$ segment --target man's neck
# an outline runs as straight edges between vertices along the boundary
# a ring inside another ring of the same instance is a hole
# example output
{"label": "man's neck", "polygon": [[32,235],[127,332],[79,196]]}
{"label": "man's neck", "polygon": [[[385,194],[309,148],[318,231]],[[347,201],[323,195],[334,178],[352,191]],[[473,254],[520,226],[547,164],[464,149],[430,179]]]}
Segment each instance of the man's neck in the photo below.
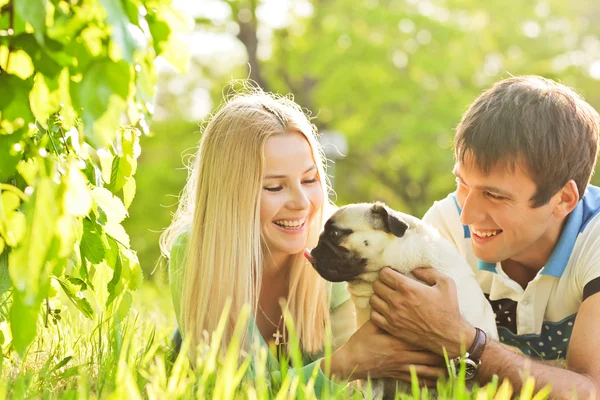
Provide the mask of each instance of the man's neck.
{"label": "man's neck", "polygon": [[523,252],[510,259],[501,262],[503,271],[512,279],[525,288],[529,282],[533,280],[540,270],[546,265],[552,254],[559,240],[566,222],[566,218],[554,227],[550,229],[529,248]]}

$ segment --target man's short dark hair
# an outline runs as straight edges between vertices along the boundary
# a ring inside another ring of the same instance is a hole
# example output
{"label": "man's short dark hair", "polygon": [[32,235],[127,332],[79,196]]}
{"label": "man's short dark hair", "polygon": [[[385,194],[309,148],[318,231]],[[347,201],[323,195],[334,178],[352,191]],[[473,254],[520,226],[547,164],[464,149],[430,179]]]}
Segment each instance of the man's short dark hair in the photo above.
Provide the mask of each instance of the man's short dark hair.
{"label": "man's short dark hair", "polygon": [[598,154],[598,142],[600,117],[595,110],[570,88],[548,79],[536,76],[511,77],[499,82],[479,96],[464,114],[456,130],[454,147],[456,160],[462,164],[472,160],[477,168],[488,174],[495,166],[503,166],[511,170],[520,165],[537,185],[537,190],[531,201],[534,208],[547,203],[570,179],[574,180],[582,198],[593,173]]}

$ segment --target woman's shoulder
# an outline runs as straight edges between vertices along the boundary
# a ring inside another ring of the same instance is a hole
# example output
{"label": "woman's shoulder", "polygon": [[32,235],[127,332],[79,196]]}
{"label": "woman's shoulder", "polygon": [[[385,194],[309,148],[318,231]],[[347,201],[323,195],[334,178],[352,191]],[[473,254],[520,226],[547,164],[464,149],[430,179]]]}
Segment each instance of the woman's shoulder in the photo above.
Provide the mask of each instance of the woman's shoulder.
{"label": "woman's shoulder", "polygon": [[170,273],[174,270],[178,270],[183,267],[183,259],[185,255],[188,242],[191,235],[191,226],[184,226],[174,239],[170,249],[169,262],[168,261]]}

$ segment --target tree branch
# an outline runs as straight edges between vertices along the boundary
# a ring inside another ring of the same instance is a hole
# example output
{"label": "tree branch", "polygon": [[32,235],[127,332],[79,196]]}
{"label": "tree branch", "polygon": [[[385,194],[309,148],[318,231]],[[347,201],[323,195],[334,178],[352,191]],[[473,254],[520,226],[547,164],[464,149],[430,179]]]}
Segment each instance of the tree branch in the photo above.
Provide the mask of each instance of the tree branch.
{"label": "tree branch", "polygon": [[[248,58],[249,68],[249,78],[258,84],[263,90],[268,91],[269,89],[267,84],[262,74],[262,69],[259,61],[257,57],[258,42],[257,31],[256,6],[255,1],[250,1],[247,7],[243,7],[238,10],[232,4],[232,12],[239,27],[239,31],[237,37],[245,47]],[[239,18],[244,15],[244,10],[248,10],[251,16],[246,22],[245,18]]]}

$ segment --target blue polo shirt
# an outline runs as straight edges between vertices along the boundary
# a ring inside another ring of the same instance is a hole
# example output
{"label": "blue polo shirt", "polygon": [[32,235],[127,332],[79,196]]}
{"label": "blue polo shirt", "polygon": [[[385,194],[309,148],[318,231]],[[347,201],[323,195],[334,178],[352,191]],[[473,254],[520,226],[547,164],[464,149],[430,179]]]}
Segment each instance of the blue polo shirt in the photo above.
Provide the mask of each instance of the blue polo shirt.
{"label": "blue polo shirt", "polygon": [[600,291],[600,187],[590,186],[569,216],[554,250],[546,264],[524,289],[505,274],[500,263],[490,264],[477,259],[472,250],[469,227],[460,222],[461,211],[454,192],[444,199],[435,203],[422,219],[438,228],[441,234],[454,244],[474,270],[476,278],[495,313],[500,342],[517,347],[525,354],[535,358],[551,360],[566,358],[571,334],[578,309],[586,298]]}

